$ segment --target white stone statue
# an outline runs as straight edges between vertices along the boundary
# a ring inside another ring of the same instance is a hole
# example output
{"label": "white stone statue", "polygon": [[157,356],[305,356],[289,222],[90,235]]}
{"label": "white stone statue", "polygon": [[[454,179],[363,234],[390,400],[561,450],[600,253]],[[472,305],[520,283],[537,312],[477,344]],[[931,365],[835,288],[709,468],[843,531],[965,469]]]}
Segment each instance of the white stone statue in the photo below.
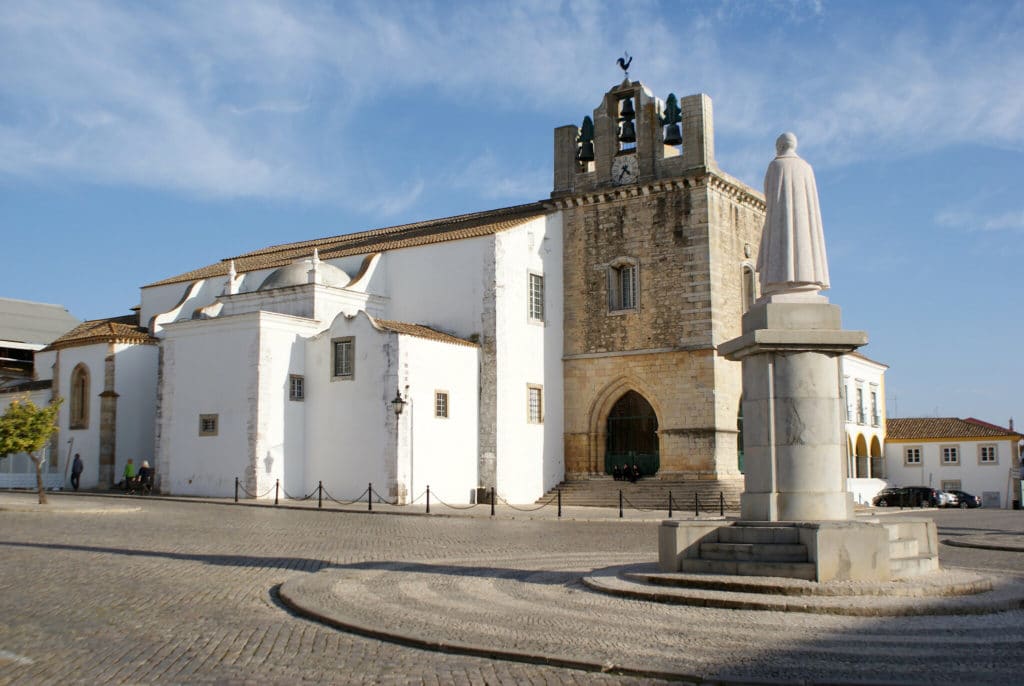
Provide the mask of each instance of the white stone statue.
{"label": "white stone statue", "polygon": [[766,216],[757,263],[763,300],[789,295],[798,299],[819,298],[818,291],[830,288],[825,244],[815,178],[811,166],[796,154],[797,140],[793,133],[783,133],[776,141],[777,157],[769,164],[765,177]]}

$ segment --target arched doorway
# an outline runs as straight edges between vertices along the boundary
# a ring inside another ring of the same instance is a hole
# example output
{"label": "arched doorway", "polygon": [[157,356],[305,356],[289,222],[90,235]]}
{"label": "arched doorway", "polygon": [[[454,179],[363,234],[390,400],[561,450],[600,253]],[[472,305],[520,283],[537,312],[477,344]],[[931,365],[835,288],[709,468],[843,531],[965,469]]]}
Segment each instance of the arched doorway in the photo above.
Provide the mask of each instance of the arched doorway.
{"label": "arched doorway", "polygon": [[660,467],[658,429],[657,417],[649,402],[637,392],[630,390],[617,401],[609,413],[607,420],[607,437],[604,469],[606,473],[611,474],[614,465],[635,464],[639,467],[641,475],[646,476],[656,474]]}

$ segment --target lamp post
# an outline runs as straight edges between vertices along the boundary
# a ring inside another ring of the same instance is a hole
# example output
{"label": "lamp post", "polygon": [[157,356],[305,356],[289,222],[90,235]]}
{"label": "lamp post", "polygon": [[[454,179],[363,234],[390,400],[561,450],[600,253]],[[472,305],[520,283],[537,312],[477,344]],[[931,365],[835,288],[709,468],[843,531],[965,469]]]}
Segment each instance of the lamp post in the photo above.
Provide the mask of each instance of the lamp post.
{"label": "lamp post", "polygon": [[[396,417],[396,436],[397,444],[400,444],[401,431],[400,418],[406,406],[410,401],[403,398],[400,390],[396,389],[396,394],[394,399],[390,401],[391,405]],[[409,498],[414,498],[413,485],[413,469],[412,428],[410,425],[409,448]],[[406,388],[406,396],[408,396],[408,385]]]}

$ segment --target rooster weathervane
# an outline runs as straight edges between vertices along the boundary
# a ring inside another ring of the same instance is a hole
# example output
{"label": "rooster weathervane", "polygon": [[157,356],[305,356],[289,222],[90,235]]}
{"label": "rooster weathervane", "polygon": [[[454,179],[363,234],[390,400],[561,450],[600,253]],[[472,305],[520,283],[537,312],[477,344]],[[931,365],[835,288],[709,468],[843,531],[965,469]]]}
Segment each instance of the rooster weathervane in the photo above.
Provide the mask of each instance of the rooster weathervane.
{"label": "rooster weathervane", "polygon": [[624,56],[617,59],[617,63],[624,73],[627,80],[629,76],[628,70],[631,64],[633,57],[629,55],[629,53],[624,51]]}

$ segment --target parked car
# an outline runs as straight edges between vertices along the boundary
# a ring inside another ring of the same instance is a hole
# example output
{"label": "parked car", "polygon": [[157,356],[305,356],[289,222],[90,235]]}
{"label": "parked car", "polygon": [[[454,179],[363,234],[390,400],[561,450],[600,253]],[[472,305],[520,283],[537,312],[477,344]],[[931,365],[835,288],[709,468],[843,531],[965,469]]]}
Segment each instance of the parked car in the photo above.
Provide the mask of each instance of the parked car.
{"label": "parked car", "polygon": [[961,508],[977,508],[982,506],[982,498],[959,490],[948,491],[956,495],[958,500],[957,506]]}
{"label": "parked car", "polygon": [[940,491],[934,488],[919,486],[910,486],[908,487],[890,487],[882,490],[872,499],[872,504],[877,507],[899,506],[904,507],[921,507],[925,506],[938,507],[941,501]]}
{"label": "parked car", "polygon": [[939,507],[949,508],[951,507],[959,507],[959,500],[956,494],[950,491],[938,490],[939,500]]}

